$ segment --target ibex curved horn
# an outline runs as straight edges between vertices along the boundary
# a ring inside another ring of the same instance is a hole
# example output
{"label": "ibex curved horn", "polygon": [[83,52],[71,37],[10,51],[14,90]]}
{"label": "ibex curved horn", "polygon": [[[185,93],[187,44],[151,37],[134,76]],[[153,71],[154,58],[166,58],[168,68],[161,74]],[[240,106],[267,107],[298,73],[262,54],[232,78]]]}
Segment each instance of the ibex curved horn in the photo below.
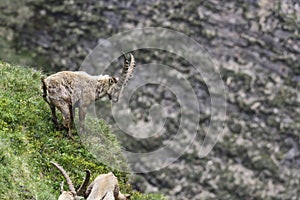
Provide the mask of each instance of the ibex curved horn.
{"label": "ibex curved horn", "polygon": [[133,77],[133,73],[135,68],[135,60],[133,55],[131,54],[130,53],[130,58],[131,60],[128,71],[126,77],[125,82],[122,84],[125,86],[129,80]]}
{"label": "ibex curved horn", "polygon": [[70,193],[71,192],[75,197],[76,193],[75,188],[70,178],[66,172],[61,166],[56,163],[51,161],[50,163],[54,165],[62,174],[66,180]]}
{"label": "ibex curved horn", "polygon": [[129,80],[131,78],[134,71],[135,66],[135,62],[134,58],[132,54],[130,54],[130,64],[125,54],[123,52],[124,62],[121,74],[120,75],[117,82],[111,89],[112,94],[114,98],[113,99],[114,102],[117,102],[119,98],[119,96]]}
{"label": "ibex curved horn", "polygon": [[77,195],[79,196],[83,196],[85,193],[85,191],[88,185],[90,180],[90,176],[91,174],[90,170],[86,169],[85,172],[86,170],[86,176],[83,182],[77,191]]}
{"label": "ibex curved horn", "polygon": [[120,73],[119,79],[117,83],[117,87],[114,89],[118,90],[122,90],[127,83],[128,83],[129,79],[131,79],[132,78],[135,66],[135,61],[133,56],[130,52],[130,64],[125,54],[123,52],[124,62],[121,74]]}
{"label": "ibex curved horn", "polygon": [[126,53],[123,53],[124,61],[121,74],[120,74],[117,84],[116,90],[121,89],[121,88],[123,85],[125,83],[129,68],[130,65],[128,60],[125,54]]}

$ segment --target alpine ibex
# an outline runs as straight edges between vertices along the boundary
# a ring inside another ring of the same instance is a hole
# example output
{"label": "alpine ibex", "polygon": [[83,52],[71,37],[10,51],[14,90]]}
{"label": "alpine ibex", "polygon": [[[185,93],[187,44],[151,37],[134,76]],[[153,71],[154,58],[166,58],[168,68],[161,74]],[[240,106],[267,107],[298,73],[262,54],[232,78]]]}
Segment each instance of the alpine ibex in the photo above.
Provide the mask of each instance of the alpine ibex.
{"label": "alpine ibex", "polygon": [[85,195],[85,197],[89,200],[96,200],[100,198],[98,197],[104,197],[103,200],[129,200],[131,195],[127,194],[125,195],[120,192],[117,177],[111,172],[108,173],[99,175],[90,185],[87,189]]}
{"label": "alpine ibex", "polygon": [[[63,183],[62,181],[61,188],[61,193],[58,200],[78,200],[84,197],[88,200],[127,200],[131,199],[129,194],[123,195],[119,190],[118,180],[117,179],[112,172],[110,172],[106,174],[102,174],[95,178],[95,180],[87,187],[90,177],[90,171],[86,169],[86,176],[82,184],[76,192],[74,185],[65,170],[59,165],[57,163],[51,162],[53,165],[57,167],[62,174],[66,180],[68,185],[69,191],[64,191],[63,188]],[[87,188],[86,191],[85,190],[84,192],[85,188]]]}
{"label": "alpine ibex", "polygon": [[52,121],[59,130],[59,126],[56,115],[56,107],[61,111],[63,119],[63,125],[68,131],[69,136],[73,139],[72,130],[71,132],[73,121],[74,121],[75,107],[79,107],[79,112],[80,132],[84,131],[84,122],[88,106],[94,101],[99,99],[107,95],[112,102],[117,102],[120,94],[127,83],[132,76],[135,65],[135,60],[132,54],[130,54],[130,64],[124,53],[124,62],[121,74],[118,78],[107,75],[91,76],[85,72],[79,71],[74,72],[70,71],[63,71],[41,79],[42,83],[43,95],[44,100],[49,104],[52,114]]}
{"label": "alpine ibex", "polygon": [[76,191],[74,186],[70,178],[66,172],[61,166],[54,162],[49,162],[52,164],[56,167],[58,168],[58,169],[62,174],[66,180],[68,187],[69,191],[64,191],[63,188],[63,184],[64,182],[61,183],[60,193],[61,193],[58,199],[59,200],[80,200],[85,194],[85,189],[89,183],[90,175],[90,171],[88,170],[86,170],[86,176],[82,184],[77,191]]}

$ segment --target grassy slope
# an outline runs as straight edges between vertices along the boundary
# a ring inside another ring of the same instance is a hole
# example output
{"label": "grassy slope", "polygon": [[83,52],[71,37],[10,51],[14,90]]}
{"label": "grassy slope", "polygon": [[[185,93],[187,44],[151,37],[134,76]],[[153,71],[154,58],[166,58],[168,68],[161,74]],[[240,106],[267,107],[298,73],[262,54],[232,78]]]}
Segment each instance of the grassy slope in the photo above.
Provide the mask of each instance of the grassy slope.
{"label": "grassy slope", "polygon": [[[92,154],[87,151],[77,137],[76,142],[69,139],[65,132],[56,131],[51,121],[49,106],[42,99],[40,88],[40,78],[42,74],[38,71],[28,68],[13,66],[0,61],[0,178],[0,199],[57,199],[59,192],[59,184],[63,179],[57,169],[50,165],[50,161],[55,161],[62,165],[69,174],[74,182],[75,186],[78,186],[84,176],[84,169],[88,168],[92,171],[93,177],[101,173],[105,173],[112,170],[109,167],[99,162]],[[97,131],[102,130],[101,136],[103,140],[109,140],[109,148],[103,148],[103,156],[112,156],[108,159],[119,159],[121,155],[116,155],[120,148],[119,144],[114,136],[110,133],[108,127],[102,122],[94,124],[90,118],[90,123],[93,131]],[[122,191],[132,193],[130,185],[125,183],[128,181],[128,174],[113,170],[119,180]],[[132,199],[164,199],[159,195],[143,195],[138,193],[134,193]],[[109,154],[113,151],[113,155]]]}

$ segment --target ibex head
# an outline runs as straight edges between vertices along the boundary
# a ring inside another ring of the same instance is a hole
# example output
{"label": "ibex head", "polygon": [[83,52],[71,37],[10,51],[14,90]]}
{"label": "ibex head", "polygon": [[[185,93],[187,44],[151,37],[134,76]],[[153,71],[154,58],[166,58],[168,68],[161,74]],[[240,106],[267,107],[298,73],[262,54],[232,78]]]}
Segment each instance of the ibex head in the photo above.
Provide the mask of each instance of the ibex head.
{"label": "ibex head", "polygon": [[64,191],[63,188],[63,184],[64,182],[61,183],[60,193],[61,191],[61,193],[58,200],[79,200],[83,198],[82,196],[84,195],[86,187],[87,187],[90,179],[90,171],[88,170],[86,170],[86,176],[83,182],[77,191],[76,191],[74,186],[70,178],[66,172],[61,166],[54,162],[51,162],[62,174],[66,180],[68,187],[69,191]]}
{"label": "ibex head", "polygon": [[107,93],[109,97],[113,102],[117,102],[119,100],[119,96],[129,80],[133,75],[134,70],[135,66],[135,61],[134,57],[130,52],[130,64],[125,54],[123,52],[124,62],[121,74],[120,75],[118,78],[112,77],[110,77],[109,82],[110,87],[109,88],[107,92]]}

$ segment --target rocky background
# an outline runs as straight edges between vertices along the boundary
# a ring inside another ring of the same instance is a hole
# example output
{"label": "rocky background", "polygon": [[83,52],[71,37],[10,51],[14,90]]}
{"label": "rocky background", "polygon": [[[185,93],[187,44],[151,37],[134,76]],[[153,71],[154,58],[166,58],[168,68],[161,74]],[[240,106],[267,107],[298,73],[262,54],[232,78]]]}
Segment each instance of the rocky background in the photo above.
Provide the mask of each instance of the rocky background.
{"label": "rocky background", "polygon": [[[183,32],[200,43],[209,53],[221,73],[227,92],[227,115],[224,133],[212,151],[204,158],[199,157],[195,145],[188,149],[176,162],[164,169],[149,173],[135,175],[132,179],[132,183],[135,188],[144,192],[160,192],[172,199],[300,199],[300,146],[299,142],[300,122],[300,2],[296,0],[202,0],[186,1],[180,0],[168,1],[140,0],[118,1],[80,0],[76,1],[34,0],[21,1],[15,0],[0,1],[0,56],[2,60],[39,67],[48,72],[66,69],[77,70],[83,60],[98,42],[116,33],[135,28],[148,27],[164,27]],[[191,81],[196,92],[199,101],[204,105],[201,109],[206,114],[201,118],[200,126],[205,127],[209,121],[210,112],[204,109],[210,106],[210,100],[206,85],[200,77],[196,76],[188,65],[178,58],[173,58],[167,54],[161,54],[156,51],[143,51],[135,54],[138,63],[146,63],[152,60],[158,60],[175,68]],[[156,95],[150,95],[157,89],[149,86],[144,88],[140,93],[133,95],[131,102],[136,121],[147,121],[147,115],[143,114],[153,103],[164,101],[166,96],[173,103],[175,97],[162,90]],[[173,115],[168,118],[163,136],[153,140],[135,140],[130,137],[119,137],[127,149],[142,152],[156,149],[175,132],[180,115]],[[180,105],[174,104],[170,112],[174,112]],[[198,137],[202,138],[201,131]]]}

